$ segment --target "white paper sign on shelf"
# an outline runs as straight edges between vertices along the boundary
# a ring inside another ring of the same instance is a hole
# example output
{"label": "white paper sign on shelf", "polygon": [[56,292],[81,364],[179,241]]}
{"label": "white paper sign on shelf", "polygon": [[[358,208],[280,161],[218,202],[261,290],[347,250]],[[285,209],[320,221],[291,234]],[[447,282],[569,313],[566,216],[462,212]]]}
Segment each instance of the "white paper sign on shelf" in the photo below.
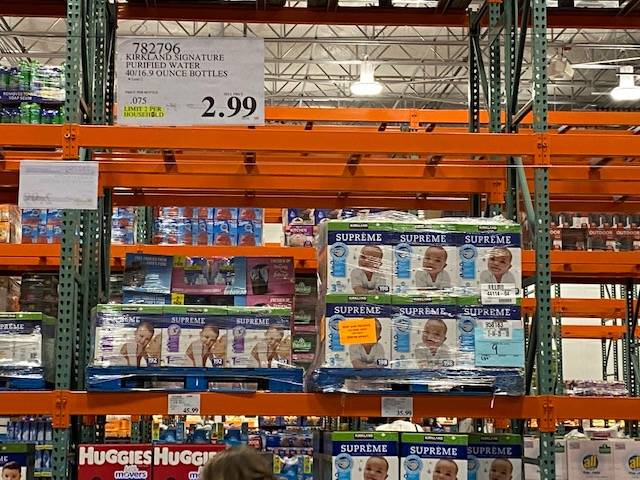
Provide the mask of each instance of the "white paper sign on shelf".
{"label": "white paper sign on shelf", "polygon": [[168,415],[199,415],[201,406],[200,400],[200,394],[168,394]]}
{"label": "white paper sign on shelf", "polygon": [[20,167],[18,204],[20,208],[87,210],[97,210],[99,166],[97,162],[85,161],[38,161],[26,160],[21,162]]}
{"label": "white paper sign on shelf", "polygon": [[118,124],[140,125],[264,125],[264,40],[259,38],[228,38],[122,37],[118,39],[116,52],[117,98],[118,107],[117,120]]}
{"label": "white paper sign on shelf", "polygon": [[516,304],[519,296],[519,291],[515,284],[503,284],[495,283],[493,284],[481,284],[481,300],[482,304]]}
{"label": "white paper sign on shelf", "polygon": [[381,402],[381,417],[413,417],[413,397],[382,397]]}

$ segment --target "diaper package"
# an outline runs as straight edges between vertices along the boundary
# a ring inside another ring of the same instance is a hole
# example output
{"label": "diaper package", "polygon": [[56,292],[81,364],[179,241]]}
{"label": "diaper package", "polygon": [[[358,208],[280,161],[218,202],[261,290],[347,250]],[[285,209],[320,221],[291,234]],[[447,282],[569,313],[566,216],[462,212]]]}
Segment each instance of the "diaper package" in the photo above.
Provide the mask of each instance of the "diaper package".
{"label": "diaper package", "polygon": [[262,239],[263,233],[263,209],[257,208],[240,208],[238,214],[238,226],[237,233],[238,237],[237,244],[240,246],[260,246],[264,243]]}
{"label": "diaper package", "polygon": [[214,245],[221,246],[236,246],[238,238],[238,225],[237,220],[215,220],[213,225]]}
{"label": "diaper package", "polygon": [[291,310],[283,308],[259,307],[228,307],[227,354],[226,363],[228,367],[255,368],[275,368],[291,366]]}
{"label": "diaper package", "polygon": [[160,362],[162,343],[162,335],[163,305],[98,305],[93,309],[94,340],[93,365],[103,367],[116,366],[139,367],[160,367]]}
{"label": "diaper package", "polygon": [[149,305],[160,305],[171,304],[171,295],[167,294],[136,292],[127,291],[122,293],[122,299],[121,303],[126,304]]}
{"label": "diaper package", "polygon": [[366,295],[391,294],[393,257],[392,239],[393,223],[381,220],[361,221],[339,220],[330,220],[322,224],[319,270],[326,294],[345,294]]}
{"label": "diaper package", "polygon": [[612,441],[606,440],[595,440],[582,439],[578,440],[567,440],[567,456],[568,480],[584,480],[588,479],[603,480],[614,480],[614,474],[613,447]]}
{"label": "diaper package", "polygon": [[628,438],[630,439],[616,439],[613,443],[614,478],[617,480],[640,479],[640,440]]}
{"label": "diaper package", "polygon": [[7,374],[17,374],[21,372],[28,373],[52,366],[54,357],[55,325],[55,320],[40,313],[22,312],[1,312],[0,317],[0,372]]}
{"label": "diaper package", "polygon": [[458,358],[458,306],[441,303],[443,299],[438,300],[430,297],[418,296],[393,296],[391,309],[392,315],[392,349],[391,366],[398,369],[438,369],[455,367]]}
{"label": "diaper package", "polygon": [[214,212],[214,220],[218,221],[223,220],[236,220],[237,222],[238,216],[238,208],[232,208],[224,207],[222,208],[216,208]]}
{"label": "diaper package", "polygon": [[508,434],[470,434],[468,438],[468,480],[492,480],[498,478],[502,479],[521,480],[522,476],[522,436]]}
{"label": "diaper package", "polygon": [[221,367],[225,365],[227,330],[227,307],[170,306],[163,309],[162,331],[161,366],[188,367]]}
{"label": "diaper package", "polygon": [[331,432],[332,470],[332,480],[365,480],[374,479],[399,480],[399,445],[398,440],[400,435],[396,432]]}
{"label": "diaper package", "polygon": [[247,291],[246,283],[247,279],[246,257],[192,257],[174,256],[172,280],[172,291],[175,293],[209,295],[245,295]]}
{"label": "diaper package", "polygon": [[123,283],[123,292],[135,292],[165,294],[171,294],[171,283],[173,263],[173,256],[154,255],[135,253],[127,253],[125,259],[125,267]]}
{"label": "diaper package", "polygon": [[460,285],[458,253],[455,233],[427,223],[417,222],[413,223],[394,223],[393,248],[393,290],[394,294],[413,294],[425,292],[436,292],[441,295],[448,293]]}
{"label": "diaper package", "polygon": [[[371,295],[367,296],[347,295],[327,295],[326,300],[326,312],[324,324],[324,349],[323,366],[330,368],[389,368],[391,364],[391,320],[390,297],[386,295]],[[358,329],[363,330],[361,340],[352,333]]]}
{"label": "diaper package", "polygon": [[408,480],[438,480],[442,479],[463,480],[467,478],[467,435],[420,433],[401,433],[401,478]]}
{"label": "diaper package", "polygon": [[465,362],[476,367],[505,367],[524,368],[524,327],[521,315],[521,308],[517,305],[461,305],[459,316],[459,348],[461,357],[465,357]]}
{"label": "diaper package", "polygon": [[481,303],[515,304],[522,295],[521,242],[521,230],[519,225],[513,222],[501,221],[489,219],[478,219],[474,221],[454,223],[450,222],[445,224],[458,232],[459,281],[462,287],[466,287],[475,294],[481,296]]}
{"label": "diaper package", "polygon": [[279,307],[293,310],[294,300],[293,296],[289,295],[247,295],[244,299],[244,305],[249,306]]}
{"label": "diaper package", "polygon": [[294,266],[292,257],[247,257],[247,295],[265,295],[269,294],[278,295],[294,295]]}

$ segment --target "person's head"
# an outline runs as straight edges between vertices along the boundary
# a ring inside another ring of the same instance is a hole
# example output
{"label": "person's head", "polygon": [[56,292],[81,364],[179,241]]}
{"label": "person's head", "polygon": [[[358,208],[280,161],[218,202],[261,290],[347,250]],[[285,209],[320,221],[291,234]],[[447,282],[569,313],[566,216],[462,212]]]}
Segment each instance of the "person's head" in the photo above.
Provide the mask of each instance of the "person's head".
{"label": "person's head", "polygon": [[432,480],[454,480],[457,478],[458,468],[457,464],[453,461],[448,459],[440,459],[436,464],[433,471]]}
{"label": "person's head", "polygon": [[446,323],[441,319],[429,319],[425,324],[422,336],[422,341],[427,347],[435,349],[439,348],[445,341],[447,337],[447,333],[448,329]]}
{"label": "person's head", "polygon": [[367,245],[362,248],[359,256],[358,265],[363,268],[371,270],[378,270],[382,263],[383,253],[382,249],[378,246],[372,245]]}
{"label": "person's head", "polygon": [[368,458],[365,464],[363,476],[363,480],[384,480],[387,478],[388,474],[389,465],[386,459],[380,456],[373,456]]}
{"label": "person's head", "polygon": [[432,273],[438,273],[444,270],[447,264],[447,258],[448,256],[446,251],[443,247],[439,246],[431,246],[426,249],[425,254],[423,260],[423,267],[427,272]]}
{"label": "person's head", "polygon": [[280,327],[274,326],[270,326],[265,333],[265,337],[267,344],[270,349],[273,349],[277,347],[284,337],[284,330]]}
{"label": "person's head", "polygon": [[488,253],[487,267],[492,274],[500,276],[504,275],[512,266],[512,254],[507,248],[501,247],[497,247],[491,249]]}
{"label": "person's head", "polygon": [[145,321],[140,323],[136,329],[135,335],[135,339],[137,344],[143,347],[147,346],[153,337],[154,333],[154,326],[149,322]]}
{"label": "person's head", "polygon": [[200,475],[200,480],[275,480],[272,465],[254,449],[246,446],[240,446],[228,449],[214,456],[205,464]]}
{"label": "person's head", "polygon": [[211,349],[217,340],[219,336],[219,329],[217,326],[209,324],[210,325],[205,325],[202,329],[200,333],[200,339],[202,343],[206,350]]}
{"label": "person's head", "polygon": [[505,458],[499,458],[492,461],[490,467],[489,480],[510,480],[512,477],[513,468],[513,464],[509,460]]}
{"label": "person's head", "polygon": [[10,461],[5,464],[2,468],[2,480],[21,480],[21,465],[14,461]]}

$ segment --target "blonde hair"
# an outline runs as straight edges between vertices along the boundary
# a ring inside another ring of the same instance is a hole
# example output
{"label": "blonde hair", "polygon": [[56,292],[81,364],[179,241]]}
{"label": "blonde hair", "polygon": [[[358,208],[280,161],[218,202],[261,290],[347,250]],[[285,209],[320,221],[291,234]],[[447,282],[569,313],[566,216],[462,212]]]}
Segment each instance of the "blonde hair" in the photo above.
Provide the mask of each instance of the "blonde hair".
{"label": "blonde hair", "polygon": [[230,448],[212,457],[203,468],[200,477],[201,480],[276,480],[270,463],[254,449],[243,446]]}

